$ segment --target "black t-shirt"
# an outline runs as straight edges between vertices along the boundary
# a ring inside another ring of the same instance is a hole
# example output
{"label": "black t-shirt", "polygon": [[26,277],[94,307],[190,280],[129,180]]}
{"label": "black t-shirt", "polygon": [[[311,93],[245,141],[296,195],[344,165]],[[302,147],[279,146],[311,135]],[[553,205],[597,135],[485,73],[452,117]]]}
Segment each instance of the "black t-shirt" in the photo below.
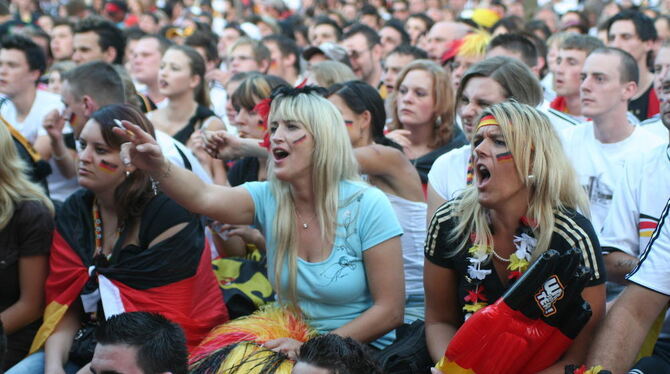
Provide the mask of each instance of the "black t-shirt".
{"label": "black t-shirt", "polygon": [[[457,274],[458,285],[457,294],[460,317],[462,322],[465,314],[462,309],[465,304],[469,284],[466,279],[470,263],[468,250],[472,243],[468,240],[468,248],[457,248],[463,237],[451,238],[452,231],[458,223],[458,217],[456,213],[456,206],[460,200],[452,200],[442,205],[436,212],[431,221],[425,247],[425,256],[429,261],[438,266],[455,270]],[[594,273],[586,287],[594,286],[605,282],[605,270],[599,242],[591,224],[584,216],[572,210],[564,212],[555,211],[555,225],[549,248],[556,250],[561,253],[575,247],[581,249],[583,254],[582,264],[592,269]],[[512,282],[505,287],[501,282],[491,260],[482,264],[482,269],[489,269],[493,271],[482,281],[489,304],[493,303],[503,295]],[[470,233],[463,233],[469,236]]]}
{"label": "black t-shirt", "polygon": [[248,182],[258,181],[258,176],[260,165],[258,158],[254,157],[245,157],[235,162],[228,173],[228,180],[230,185],[234,187],[242,184]]}
{"label": "black t-shirt", "polygon": [[[37,256],[47,256],[51,246],[54,227],[54,219],[45,205],[37,201],[24,201],[17,204],[13,217],[5,228],[0,231],[0,312],[5,310],[20,299],[19,261],[20,257]],[[8,336],[8,348],[4,370],[8,369],[26,355],[35,334],[41,323],[40,319]]]}

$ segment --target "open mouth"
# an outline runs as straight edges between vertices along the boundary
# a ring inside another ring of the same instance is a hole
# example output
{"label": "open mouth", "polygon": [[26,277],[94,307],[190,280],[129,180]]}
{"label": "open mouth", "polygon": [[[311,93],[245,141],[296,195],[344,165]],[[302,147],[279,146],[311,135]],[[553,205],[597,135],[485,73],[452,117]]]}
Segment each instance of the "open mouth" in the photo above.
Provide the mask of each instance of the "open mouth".
{"label": "open mouth", "polygon": [[282,160],[290,155],[289,154],[287,151],[280,149],[276,149],[272,151],[274,158],[277,160]]}
{"label": "open mouth", "polygon": [[490,172],[486,166],[482,164],[478,164],[476,168],[477,176],[477,178],[480,183],[481,184],[489,180],[491,176]]}

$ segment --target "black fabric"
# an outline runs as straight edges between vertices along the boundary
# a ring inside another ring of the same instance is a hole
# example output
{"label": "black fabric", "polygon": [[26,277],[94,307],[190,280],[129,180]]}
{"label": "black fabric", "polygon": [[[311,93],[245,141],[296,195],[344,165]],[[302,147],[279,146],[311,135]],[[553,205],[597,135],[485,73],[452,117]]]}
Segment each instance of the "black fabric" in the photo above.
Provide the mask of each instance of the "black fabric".
{"label": "black fabric", "polygon": [[[42,203],[35,201],[25,201],[17,204],[13,215],[10,221],[4,229],[0,230],[0,312],[4,311],[18,301],[20,297],[19,258],[27,256],[47,256],[51,245],[54,226],[54,221],[48,209]],[[35,334],[42,321],[38,320],[8,336],[8,351],[5,363],[7,368],[16,363],[26,355]]]}
{"label": "black fabric", "polygon": [[652,84],[642,95],[635,99],[630,101],[628,106],[628,110],[636,116],[640,121],[644,121],[648,118],[649,104],[651,92],[654,88]]}
{"label": "black fabric", "polygon": [[46,194],[48,194],[47,178],[52,172],[51,166],[46,161],[42,160],[34,161],[23,145],[17,139],[13,138],[15,146],[20,158],[28,165],[28,176],[30,180],[42,186]]}
{"label": "black fabric", "polygon": [[463,132],[458,126],[454,126],[452,139],[446,144],[439,148],[411,161],[417,170],[423,184],[428,184],[428,174],[433,164],[438,157],[454,149],[462,147],[464,145],[469,144]]}
{"label": "black fabric", "polygon": [[430,373],[430,368],[433,364],[427,348],[425,334],[425,328],[424,321],[420,320],[416,320],[411,324],[406,324],[396,329],[396,338],[394,342],[383,350],[377,352],[376,358],[382,368],[384,373],[393,374],[425,374]]}
{"label": "black fabric", "polygon": [[185,145],[195,130],[200,127],[205,120],[210,117],[215,116],[215,113],[210,109],[206,107],[199,105],[196,110],[195,114],[190,118],[188,123],[183,128],[173,135],[173,138],[179,141]]}
{"label": "black fabric", "polygon": [[[425,258],[436,265],[454,270],[457,274],[457,301],[461,322],[463,322],[465,314],[463,308],[469,284],[466,279],[470,263],[468,250],[472,243],[469,239],[467,248],[457,248],[463,237],[451,238],[452,229],[457,225],[456,207],[458,200],[445,203],[436,212],[431,221],[425,247]],[[575,247],[586,253],[581,259],[581,264],[593,270],[600,269],[599,273],[594,275],[587,283],[586,287],[594,286],[605,282],[604,268],[602,255],[597,237],[590,222],[583,216],[572,209],[564,213],[555,213],[556,221],[555,229],[548,247],[557,251],[562,254]],[[489,304],[493,303],[502,296],[513,282],[504,287],[492,262],[488,261],[482,265],[482,270],[488,269],[492,272],[482,281]],[[566,232],[579,237],[569,238],[572,243],[565,239]],[[454,255],[452,252],[459,249]],[[463,233],[464,236],[471,233]]]}
{"label": "black fabric", "polygon": [[[159,194],[150,201],[145,208],[140,221],[139,245],[130,244],[113,252],[110,263],[96,264],[96,272],[123,283],[135,289],[143,290],[176,282],[193,276],[196,272],[205,243],[204,232],[198,216],[190,213],[163,194]],[[94,264],[93,254],[95,245],[92,213],[93,193],[83,189],[75,192],[67,199],[57,216],[56,225],[59,232],[70,246],[82,260],[84,266],[90,266]],[[180,223],[188,223],[180,232],[161,242],[149,247],[152,240],[168,229]]]}
{"label": "black fabric", "polygon": [[637,362],[633,368],[627,373],[631,374],[666,374],[670,373],[670,364],[663,359],[657,356],[649,356],[651,357],[646,357]]}
{"label": "black fabric", "polygon": [[260,165],[258,158],[252,157],[244,157],[233,164],[228,173],[228,180],[230,185],[234,187],[249,182],[258,181],[258,176]]}
{"label": "black fabric", "polygon": [[69,353],[69,360],[80,366],[84,366],[92,361],[97,340],[95,336],[95,331],[97,328],[97,324],[90,323],[86,323],[76,331]]}
{"label": "black fabric", "polygon": [[176,146],[175,147],[179,154],[182,159],[184,166],[184,168],[188,170],[192,170],[192,165],[188,158],[180,148],[181,147]]}

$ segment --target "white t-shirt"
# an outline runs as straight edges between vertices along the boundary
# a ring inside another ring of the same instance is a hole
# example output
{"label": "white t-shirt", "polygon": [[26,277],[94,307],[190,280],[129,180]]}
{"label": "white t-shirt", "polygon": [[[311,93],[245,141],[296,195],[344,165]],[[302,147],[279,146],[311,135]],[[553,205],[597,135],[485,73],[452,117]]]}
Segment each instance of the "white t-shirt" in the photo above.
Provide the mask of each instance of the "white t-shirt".
{"label": "white t-shirt", "polygon": [[638,257],[646,247],[657,225],[665,203],[670,195],[670,161],[667,155],[667,145],[663,144],[648,152],[644,152],[632,158],[626,163],[622,177],[615,188],[611,207],[603,226],[603,230],[600,234],[601,247],[610,247],[615,248],[633,256]]}
{"label": "white t-shirt", "polygon": [[628,280],[635,283],[665,295],[670,296],[670,222],[668,222],[668,213],[670,210],[670,199],[666,204],[664,208],[657,228],[650,240],[648,245],[640,256],[640,261],[636,268],[627,276]]}
{"label": "white t-shirt", "polygon": [[644,121],[640,123],[640,126],[646,130],[653,133],[663,139],[667,141],[670,136],[669,132],[666,126],[661,122],[660,116],[657,115]]}
{"label": "white t-shirt", "polygon": [[46,135],[46,130],[42,128],[44,116],[54,109],[62,110],[63,106],[60,95],[38,89],[33,104],[29,113],[21,123],[17,119],[17,112],[15,106],[8,98],[0,108],[0,114],[13,126],[33,145],[39,135]]}
{"label": "white t-shirt", "polygon": [[467,170],[471,154],[471,145],[467,144],[459,148],[450,151],[442,155],[437,158],[428,174],[428,182],[435,192],[441,197],[446,200],[450,200],[456,197],[466,188]]}
{"label": "white t-shirt", "polygon": [[213,183],[211,178],[207,172],[204,169],[198,160],[188,148],[181,143],[164,132],[157,129],[155,129],[156,136],[156,140],[160,147],[162,152],[167,159],[173,163],[181,167],[186,167],[182,154],[184,155],[191,165],[191,171],[199,177],[206,183],[210,184]]}
{"label": "white t-shirt", "polygon": [[[57,164],[57,162],[53,157],[48,160],[52,170],[52,173],[47,178],[47,180],[50,197],[55,200],[64,201],[75,191],[79,188],[77,177],[67,178],[62,174]],[[72,128],[67,122],[62,131],[63,135],[72,133]]]}
{"label": "white t-shirt", "polygon": [[615,187],[621,178],[626,162],[634,156],[662,144],[663,140],[639,127],[635,127],[633,133],[627,138],[617,143],[605,144],[597,140],[594,133],[593,124],[585,123],[562,132],[562,140],[566,154],[570,159],[577,172],[580,184],[585,188],[589,197],[591,212],[591,221],[596,232],[600,234],[605,219],[611,205]]}
{"label": "white t-shirt", "polygon": [[557,133],[576,126],[579,125],[579,122],[569,115],[566,114],[551,108],[550,107],[550,101],[544,100],[536,109],[546,115],[550,121],[554,129]]}

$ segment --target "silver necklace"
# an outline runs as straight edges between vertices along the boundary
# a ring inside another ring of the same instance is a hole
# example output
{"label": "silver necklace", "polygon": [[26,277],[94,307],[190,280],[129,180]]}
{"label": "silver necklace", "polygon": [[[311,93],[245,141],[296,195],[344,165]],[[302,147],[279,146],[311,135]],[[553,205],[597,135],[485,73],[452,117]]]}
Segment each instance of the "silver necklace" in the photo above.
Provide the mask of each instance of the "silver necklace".
{"label": "silver necklace", "polygon": [[496,253],[494,249],[492,248],[491,247],[492,254],[493,252],[494,257],[501,261],[505,263],[509,263],[510,261],[510,259],[508,258],[504,258]]}
{"label": "silver necklace", "polygon": [[303,229],[307,230],[309,228],[309,224],[311,224],[314,218],[314,217],[309,221],[308,222],[304,222],[304,220],[300,214],[297,209],[295,210],[296,214],[300,220],[301,221],[303,221],[302,225]]}

